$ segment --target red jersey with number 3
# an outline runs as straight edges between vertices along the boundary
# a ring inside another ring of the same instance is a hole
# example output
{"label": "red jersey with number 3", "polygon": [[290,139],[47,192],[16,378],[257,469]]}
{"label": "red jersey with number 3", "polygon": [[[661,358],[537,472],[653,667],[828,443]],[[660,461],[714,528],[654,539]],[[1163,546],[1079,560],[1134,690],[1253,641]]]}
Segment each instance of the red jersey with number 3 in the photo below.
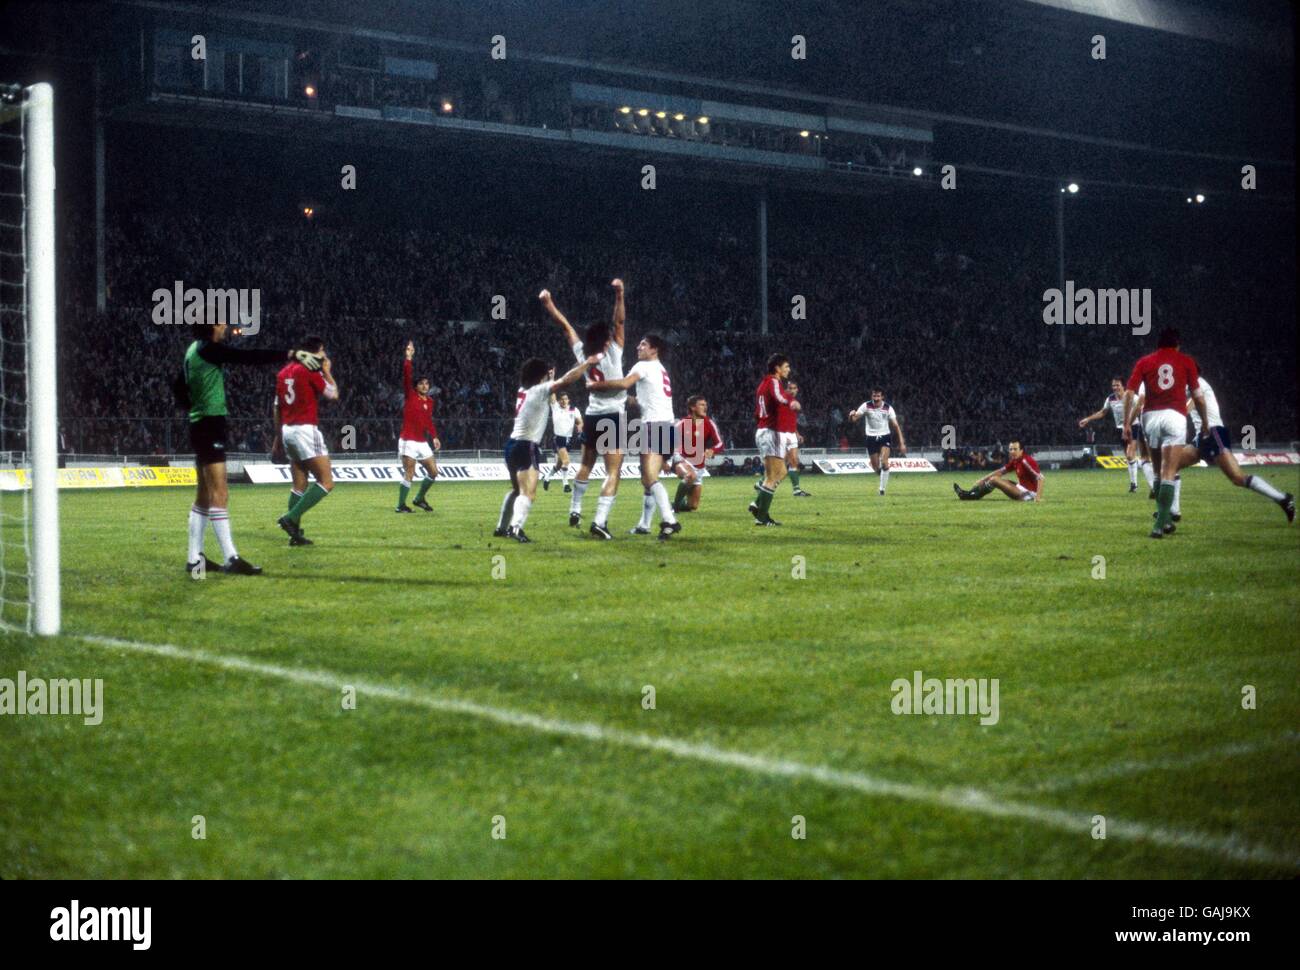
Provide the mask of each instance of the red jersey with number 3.
{"label": "red jersey with number 3", "polygon": [[423,442],[428,438],[438,438],[437,431],[432,419],[433,401],[429,396],[422,397],[415,389],[413,381],[413,362],[408,359],[403,363],[403,384],[405,396],[402,428],[399,437],[403,440]]}
{"label": "red jersey with number 3", "polygon": [[1186,400],[1198,386],[1199,370],[1193,358],[1173,348],[1161,348],[1138,360],[1126,387],[1136,394],[1144,382],[1147,389],[1143,412],[1170,409],[1186,415]]}
{"label": "red jersey with number 3", "polygon": [[[765,429],[781,430],[783,423],[794,426],[795,413],[790,410],[791,399],[787,397],[781,386],[780,379],[770,373],[759,385],[756,392],[756,408],[755,412],[758,428]],[[784,411],[786,416],[781,416]]]}
{"label": "red jersey with number 3", "polygon": [[277,376],[276,392],[279,405],[280,421],[282,425],[316,425],[318,421],[318,398],[325,390],[326,382],[322,373],[310,371],[300,363],[292,362],[281,369]]}

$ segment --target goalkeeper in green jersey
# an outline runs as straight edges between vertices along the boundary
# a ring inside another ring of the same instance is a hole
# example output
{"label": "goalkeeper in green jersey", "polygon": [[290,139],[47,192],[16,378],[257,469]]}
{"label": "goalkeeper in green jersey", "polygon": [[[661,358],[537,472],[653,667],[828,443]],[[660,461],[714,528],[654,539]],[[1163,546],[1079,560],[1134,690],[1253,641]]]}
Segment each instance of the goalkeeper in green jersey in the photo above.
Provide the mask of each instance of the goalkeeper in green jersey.
{"label": "goalkeeper in green jersey", "polygon": [[197,471],[197,494],[189,516],[187,572],[192,578],[202,578],[207,568],[218,568],[203,553],[206,526],[210,523],[220,545],[223,563],[220,568],[228,574],[258,575],[262,569],[239,557],[232,538],[229,518],[226,461],[226,424],[227,408],[223,367],[227,365],[272,364],[294,359],[313,372],[322,368],[323,356],[299,349],[235,349],[225,343],[233,328],[224,323],[201,326],[203,335],[187,348],[182,369],[174,389],[187,408],[191,440]]}

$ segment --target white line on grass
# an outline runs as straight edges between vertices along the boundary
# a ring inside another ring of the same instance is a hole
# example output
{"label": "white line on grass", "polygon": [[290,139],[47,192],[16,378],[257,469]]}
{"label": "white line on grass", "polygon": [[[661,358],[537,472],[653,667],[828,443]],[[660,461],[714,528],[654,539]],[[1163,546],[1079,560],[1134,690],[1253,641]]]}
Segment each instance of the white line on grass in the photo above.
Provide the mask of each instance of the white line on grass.
{"label": "white line on grass", "polygon": [[396,687],[374,684],[330,672],[286,667],[236,656],[99,636],[70,635],[87,644],[196,663],[334,690],[347,683],[359,693],[444,713],[465,715],[515,728],[660,753],[687,760],[733,768],[761,775],[807,780],[836,788],[992,817],[1020,819],[1090,840],[1093,814],[1106,814],[1106,837],[1217,855],[1230,860],[1300,870],[1300,856],[1245,842],[1239,838],[1154,826],[1111,817],[1100,805],[1095,812],[1069,811],[1003,799],[975,788],[936,788],[879,778],[863,773],[723,749],[712,745],[605,727],[595,723],[564,720]]}

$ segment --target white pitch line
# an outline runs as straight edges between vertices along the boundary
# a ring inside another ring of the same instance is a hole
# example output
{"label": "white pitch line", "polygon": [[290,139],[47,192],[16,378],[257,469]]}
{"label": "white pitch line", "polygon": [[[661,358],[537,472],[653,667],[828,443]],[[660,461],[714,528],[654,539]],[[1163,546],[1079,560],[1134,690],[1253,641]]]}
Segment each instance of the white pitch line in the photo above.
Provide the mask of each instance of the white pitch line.
{"label": "white pitch line", "polygon": [[1097,782],[1160,770],[1178,771],[1204,763],[1224,760],[1295,743],[1300,740],[1300,733],[1287,732],[1279,736],[1255,741],[1234,743],[1181,756],[1172,756],[1141,761],[1136,760],[1120,762],[1089,772],[1047,779],[1037,784],[1007,787],[1007,790],[1030,794],[1059,791]]}
{"label": "white pitch line", "polygon": [[564,720],[401,688],[369,683],[330,672],[285,667],[239,657],[177,647],[98,636],[69,635],[87,644],[202,664],[332,690],[351,684],[359,695],[368,695],[443,713],[458,714],[526,730],[659,753],[686,760],[738,769],[755,774],[812,781],[830,787],[991,817],[1019,819],[1086,839],[1090,837],[1094,814],[1106,815],[1106,837],[1216,855],[1234,861],[1300,870],[1300,856],[1248,843],[1237,837],[1173,829],[1113,818],[1099,807],[1097,811],[1070,811],[1008,800],[975,788],[937,788],[883,779],[868,774],[718,748],[712,745],[605,727],[595,723]]}

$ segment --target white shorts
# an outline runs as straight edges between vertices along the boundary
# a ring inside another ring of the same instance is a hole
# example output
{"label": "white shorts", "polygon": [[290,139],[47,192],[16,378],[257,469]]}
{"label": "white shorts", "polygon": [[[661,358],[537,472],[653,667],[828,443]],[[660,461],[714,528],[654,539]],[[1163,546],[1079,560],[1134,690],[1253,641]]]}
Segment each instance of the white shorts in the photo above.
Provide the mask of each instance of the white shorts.
{"label": "white shorts", "polygon": [[782,453],[783,455],[792,450],[797,450],[799,446],[798,437],[798,433],[778,432],[778,435],[781,441]]}
{"label": "white shorts", "polygon": [[759,428],[755,436],[756,446],[761,458],[771,457],[784,459],[789,443],[789,439],[797,440],[794,435],[787,433],[779,433],[775,429]]}
{"label": "white shorts", "polygon": [[684,464],[691,470],[688,474],[682,477],[683,481],[689,480],[692,474],[694,477],[694,485],[700,485],[703,481],[702,468],[698,468],[690,463],[681,454],[673,454],[670,467],[676,472],[677,464]]}
{"label": "white shorts", "polygon": [[399,457],[407,457],[419,462],[434,457],[433,448],[425,441],[416,441],[399,438]]}
{"label": "white shorts", "polygon": [[1018,500],[1025,501],[1036,501],[1036,493],[1026,488],[1017,482],[1016,486],[1018,494],[1017,496]]}
{"label": "white shorts", "polygon": [[283,425],[282,430],[282,438],[286,457],[292,462],[304,462],[319,457],[328,457],[328,451],[322,434],[316,425],[298,424],[300,425]]}
{"label": "white shorts", "polygon": [[1157,450],[1166,445],[1181,445],[1187,442],[1187,417],[1174,409],[1161,409],[1146,412],[1142,415],[1143,433],[1149,449]]}

